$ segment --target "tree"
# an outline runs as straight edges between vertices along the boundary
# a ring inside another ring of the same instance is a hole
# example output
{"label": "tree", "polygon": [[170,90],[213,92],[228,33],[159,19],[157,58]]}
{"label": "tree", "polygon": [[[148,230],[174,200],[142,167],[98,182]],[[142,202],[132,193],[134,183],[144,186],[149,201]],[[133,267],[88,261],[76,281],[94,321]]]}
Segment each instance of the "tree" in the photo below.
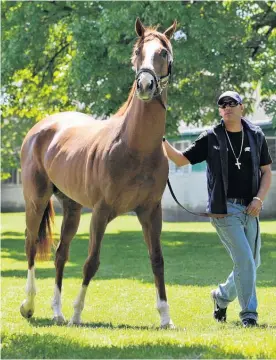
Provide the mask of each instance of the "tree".
{"label": "tree", "polygon": [[[3,39],[2,74],[2,82],[4,98],[3,118],[8,120],[9,128],[4,121],[2,133],[17,132],[18,123],[11,119],[23,119],[20,133],[22,137],[35,121],[41,119],[45,114],[77,108],[81,103],[82,111],[104,118],[115,112],[126,99],[134,78],[130,63],[130,55],[137,36],[134,31],[134,22],[138,15],[146,25],[161,24],[163,30],[177,18],[178,27],[173,44],[174,53],[173,80],[169,92],[169,107],[167,117],[167,133],[174,133],[180,120],[190,123],[210,123],[217,119],[216,99],[223,90],[231,88],[246,96],[247,112],[251,111],[253,91],[259,86],[261,90],[261,95],[267,111],[275,115],[275,103],[271,98],[276,91],[276,76],[275,72],[276,54],[276,6],[274,2],[199,1],[157,2],[153,1],[113,2],[73,2],[50,1],[46,2],[4,2],[2,8]],[[9,155],[5,153],[6,165]]]}

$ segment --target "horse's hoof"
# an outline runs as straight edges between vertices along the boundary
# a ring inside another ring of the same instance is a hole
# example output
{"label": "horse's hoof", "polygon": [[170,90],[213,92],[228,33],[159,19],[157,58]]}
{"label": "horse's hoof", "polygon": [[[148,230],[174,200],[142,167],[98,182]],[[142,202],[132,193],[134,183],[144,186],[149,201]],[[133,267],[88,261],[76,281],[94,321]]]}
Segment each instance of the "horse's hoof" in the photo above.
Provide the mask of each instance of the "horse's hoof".
{"label": "horse's hoof", "polygon": [[58,315],[60,316],[55,316],[53,317],[53,321],[56,325],[60,325],[64,324],[66,320],[65,319],[63,315]]}
{"label": "horse's hoof", "polygon": [[34,309],[25,309],[24,305],[24,301],[20,307],[20,312],[21,314],[24,318],[28,318],[27,319],[32,317],[34,312]]}
{"label": "horse's hoof", "polygon": [[170,321],[170,323],[163,325],[161,325],[161,329],[173,329],[171,330],[175,329],[176,329],[176,328],[172,321]]}
{"label": "horse's hoof", "polygon": [[78,319],[71,318],[71,319],[68,324],[69,328],[71,326],[77,326],[81,325],[81,321],[82,320]]}

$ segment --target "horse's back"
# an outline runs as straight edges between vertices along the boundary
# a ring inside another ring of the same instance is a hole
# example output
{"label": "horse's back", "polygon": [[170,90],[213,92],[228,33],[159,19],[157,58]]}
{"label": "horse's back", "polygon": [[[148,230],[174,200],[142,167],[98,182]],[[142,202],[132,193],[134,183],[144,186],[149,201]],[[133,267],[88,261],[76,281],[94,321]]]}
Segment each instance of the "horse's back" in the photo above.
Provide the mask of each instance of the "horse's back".
{"label": "horse's back", "polygon": [[70,141],[70,139],[79,139],[82,141],[89,137],[90,138],[105,126],[104,122],[96,120],[91,116],[82,113],[74,112],[63,112],[48,116],[34,125],[27,134],[23,142],[21,152],[21,156],[23,163],[28,153],[32,153],[32,155],[39,155],[35,153],[43,153],[57,141],[62,141],[62,139],[66,139],[66,141]]}
{"label": "horse's back", "polygon": [[93,165],[93,174],[98,167],[97,165],[116,134],[120,122],[101,121],[93,119],[93,117],[81,113],[71,112],[65,112],[49,116],[36,124],[29,132],[23,142],[21,153],[22,175],[23,188],[30,179],[32,173],[44,174],[58,189],[69,197],[78,202],[87,204],[87,195],[84,189],[88,186],[87,182],[90,178],[87,173],[87,167]]}
{"label": "horse's back", "polygon": [[63,131],[70,128],[77,127],[82,127],[87,126],[96,128],[100,127],[100,121],[95,120],[93,117],[82,113],[74,112],[62,112],[53,115],[49,115],[37,123],[30,129],[25,138],[22,147],[24,147],[24,145],[31,137],[38,136],[42,133],[45,134],[49,133],[54,134],[59,131]]}

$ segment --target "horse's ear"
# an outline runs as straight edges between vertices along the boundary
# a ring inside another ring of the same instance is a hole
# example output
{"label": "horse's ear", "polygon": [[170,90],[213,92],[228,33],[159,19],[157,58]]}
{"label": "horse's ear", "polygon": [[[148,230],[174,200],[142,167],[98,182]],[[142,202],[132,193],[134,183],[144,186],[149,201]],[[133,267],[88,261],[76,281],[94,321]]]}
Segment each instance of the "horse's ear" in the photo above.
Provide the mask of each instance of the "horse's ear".
{"label": "horse's ear", "polygon": [[174,33],[176,29],[177,24],[176,19],[173,24],[164,32],[164,35],[169,39],[171,38]]}
{"label": "horse's ear", "polygon": [[145,32],[145,28],[142,23],[140,19],[139,20],[139,16],[136,20],[135,27],[136,32],[139,37],[143,36],[144,32]]}

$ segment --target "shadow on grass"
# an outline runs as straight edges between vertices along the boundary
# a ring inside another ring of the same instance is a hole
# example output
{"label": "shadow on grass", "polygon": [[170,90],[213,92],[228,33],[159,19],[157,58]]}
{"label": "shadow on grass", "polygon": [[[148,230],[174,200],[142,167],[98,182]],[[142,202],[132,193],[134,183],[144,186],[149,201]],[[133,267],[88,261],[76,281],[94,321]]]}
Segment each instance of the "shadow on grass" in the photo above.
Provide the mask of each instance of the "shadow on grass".
{"label": "shadow on grass", "polygon": [[[258,323],[257,327],[255,328],[260,329],[276,329],[276,326],[262,323]],[[243,328],[243,327],[240,321],[233,321],[227,324],[233,325],[238,327]],[[252,332],[252,328],[248,328],[249,332],[251,330]]]}
{"label": "shadow on grass", "polygon": [[[135,326],[124,324],[113,325],[110,321],[110,323],[98,322],[94,322],[92,323],[83,323],[77,326],[77,328],[91,328],[98,329],[96,328],[109,329],[122,329],[141,330],[160,330],[160,328],[155,326]],[[47,326],[49,327],[56,326],[67,327],[68,325],[69,320],[67,320],[64,324],[58,325],[54,323],[52,319],[48,318],[49,319],[43,318],[45,319],[37,318],[26,319],[33,327],[43,327]],[[180,330],[182,329],[177,329]]]}
{"label": "shadow on grass", "polygon": [[[136,326],[125,324],[121,324],[113,325],[112,322],[107,323],[101,322],[94,322],[90,323],[85,322],[75,327],[78,328],[105,329],[124,329],[139,330],[143,330],[165,331],[158,326]],[[34,327],[54,327],[52,326],[68,327],[69,319],[63,324],[58,325],[54,323],[53,319],[49,318],[38,318],[34,317],[29,319],[25,319]],[[262,329],[276,329],[276,326],[262,323],[257,325],[257,328]],[[241,321],[233,321],[226,323],[231,326],[239,328],[243,328]],[[181,328],[177,326],[174,330],[165,330],[168,331],[185,331],[185,328]]]}
{"label": "shadow on grass", "polygon": [[[227,253],[215,233],[175,232],[168,232],[164,231],[161,238],[165,264],[165,274],[166,284],[209,286],[225,280],[232,269],[232,263]],[[100,280],[111,279],[136,279],[140,281],[153,283],[153,276],[146,246],[143,240],[142,232],[128,231],[115,234],[106,234],[103,243],[101,254],[101,265],[95,277]],[[86,258],[88,249],[88,234],[78,234],[71,243],[69,266],[65,267],[64,278],[82,278],[82,268]],[[258,270],[258,286],[270,287],[276,285],[276,279],[273,267],[273,250],[275,246],[275,240],[272,235],[264,234],[262,238],[262,265]],[[2,240],[3,262],[6,257],[15,261],[24,261],[27,265],[24,247],[24,234],[19,232],[4,232]],[[52,268],[41,268],[41,263],[36,272],[37,279],[54,278],[55,274],[54,264]],[[2,277],[11,277],[26,278],[27,270],[6,270],[2,268]]]}
{"label": "shadow on grass", "polygon": [[[32,359],[36,358],[43,359],[75,359],[79,358],[83,359],[102,358],[100,359],[113,358],[127,359],[158,358],[241,358],[245,358],[243,353],[227,351],[215,345],[205,346],[207,345],[188,345],[178,342],[172,344],[167,340],[164,339],[161,344],[156,344],[146,343],[142,345],[116,346],[96,346],[82,345],[78,342],[66,337],[62,337],[46,334],[35,334],[29,335],[17,334],[13,334],[11,338],[7,338],[3,337],[3,349],[1,354],[3,359],[14,359],[18,358],[23,359],[27,358]],[[265,358],[265,355],[260,357]]]}

